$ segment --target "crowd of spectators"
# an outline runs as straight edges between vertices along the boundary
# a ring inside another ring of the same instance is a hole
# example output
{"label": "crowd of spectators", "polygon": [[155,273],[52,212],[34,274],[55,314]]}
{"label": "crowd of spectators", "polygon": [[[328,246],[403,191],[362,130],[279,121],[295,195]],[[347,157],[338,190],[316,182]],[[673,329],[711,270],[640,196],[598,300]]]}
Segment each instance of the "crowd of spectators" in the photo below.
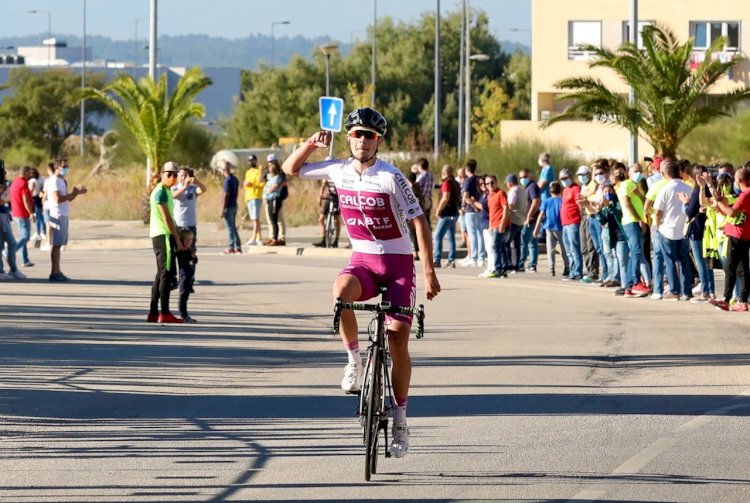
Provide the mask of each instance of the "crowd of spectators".
{"label": "crowd of spectators", "polygon": [[[434,260],[437,267],[456,267],[455,225],[458,221],[466,235],[467,256],[458,264],[483,269],[479,276],[485,278],[507,278],[510,273],[537,273],[540,241],[545,243],[549,275],[613,290],[614,294],[621,297],[708,303],[726,311],[747,311],[750,235],[750,162],[736,170],[729,162],[716,166],[704,166],[683,160],[655,157],[629,167],[615,160],[601,159],[574,171],[563,169],[556,175],[547,152],[539,156],[540,175],[537,182],[529,168],[507,175],[501,187],[496,175],[477,175],[477,162],[470,159],[457,175],[451,165],[443,165],[435,214],[437,225],[434,234]],[[715,269],[724,271],[724,291],[716,295]],[[559,247],[564,267],[560,275],[555,253]],[[443,240],[448,237],[447,262],[443,262]]]}

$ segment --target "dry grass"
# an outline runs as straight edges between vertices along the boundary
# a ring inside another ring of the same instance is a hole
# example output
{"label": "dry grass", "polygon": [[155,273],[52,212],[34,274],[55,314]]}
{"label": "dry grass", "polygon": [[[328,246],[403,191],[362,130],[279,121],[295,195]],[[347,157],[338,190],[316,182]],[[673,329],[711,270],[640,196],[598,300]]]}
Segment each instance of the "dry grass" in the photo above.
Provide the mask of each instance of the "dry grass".
{"label": "dry grass", "polygon": [[[75,218],[95,220],[140,220],[144,188],[145,168],[141,166],[131,166],[88,178],[89,168],[83,168],[75,160],[71,160],[71,172],[68,178],[72,185],[82,184],[87,186],[89,192],[75,201]],[[317,200],[319,182],[296,179],[290,180],[288,200],[285,201],[285,218],[288,225],[293,226],[313,224],[317,222],[318,209]],[[198,175],[207,188],[207,193],[200,198],[198,206],[198,220],[204,222],[219,222],[222,197],[222,186],[223,176],[206,172]],[[242,221],[246,220],[247,214],[242,193],[240,199]],[[237,174],[241,182],[244,178],[244,169]]]}

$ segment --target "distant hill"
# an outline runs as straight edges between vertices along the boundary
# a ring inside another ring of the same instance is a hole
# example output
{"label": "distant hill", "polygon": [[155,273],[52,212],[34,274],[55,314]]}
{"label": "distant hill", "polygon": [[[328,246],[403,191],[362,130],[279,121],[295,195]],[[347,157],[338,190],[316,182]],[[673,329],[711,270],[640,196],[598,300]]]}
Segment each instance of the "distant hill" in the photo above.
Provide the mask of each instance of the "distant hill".
{"label": "distant hill", "polygon": [[[270,63],[271,41],[270,36],[256,34],[246,38],[232,39],[202,35],[159,36],[159,62],[171,66],[213,66],[257,69],[261,63]],[[87,37],[87,45],[92,48],[93,59],[132,62],[137,49],[139,63],[144,64],[148,60],[147,37],[139,39],[137,45],[133,39],[124,41],[93,35]],[[323,37],[310,39],[301,36],[291,37],[276,36],[274,42],[274,59],[277,66],[285,66],[295,53],[309,59],[317,47],[331,40]],[[23,37],[0,37],[0,47],[11,46],[28,46],[39,45],[47,33]],[[530,48],[521,44],[506,41],[501,43],[504,52],[512,53],[517,49],[530,54]],[[69,46],[81,46],[80,36],[52,34],[55,38],[66,40]],[[348,54],[352,46],[348,43],[340,43],[342,55]]]}

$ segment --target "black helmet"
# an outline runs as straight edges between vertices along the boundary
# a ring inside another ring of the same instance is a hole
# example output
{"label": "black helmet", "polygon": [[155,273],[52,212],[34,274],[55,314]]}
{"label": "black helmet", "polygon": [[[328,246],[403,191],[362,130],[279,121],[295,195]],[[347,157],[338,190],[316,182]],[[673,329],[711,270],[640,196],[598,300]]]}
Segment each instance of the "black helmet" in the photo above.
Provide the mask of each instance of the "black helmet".
{"label": "black helmet", "polygon": [[376,110],[369,108],[357,108],[348,115],[345,127],[347,131],[356,126],[360,126],[372,129],[379,133],[382,137],[386,135],[388,128],[386,119]]}

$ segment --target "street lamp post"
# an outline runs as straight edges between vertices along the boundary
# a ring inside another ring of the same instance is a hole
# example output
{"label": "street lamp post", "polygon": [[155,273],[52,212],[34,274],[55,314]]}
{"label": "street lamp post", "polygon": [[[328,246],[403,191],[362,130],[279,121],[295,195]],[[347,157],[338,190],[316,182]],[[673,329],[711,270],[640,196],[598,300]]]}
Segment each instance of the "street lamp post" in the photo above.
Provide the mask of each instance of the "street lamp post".
{"label": "street lamp post", "polygon": [[274,29],[275,25],[289,25],[291,21],[282,21],[278,22],[271,22],[271,53],[270,60],[271,68],[274,69],[274,42],[275,44]]}
{"label": "street lamp post", "polygon": [[[155,84],[156,76],[157,54],[157,17],[158,9],[157,0],[150,0],[149,33],[149,76]],[[149,188],[153,168],[150,156],[148,156],[146,164],[146,187]]]}
{"label": "street lamp post", "polygon": [[[83,32],[82,43],[82,60],[81,83],[81,89],[84,90],[86,82],[85,78],[86,66],[86,0],[83,0],[82,34]],[[85,100],[82,99],[80,103],[80,156],[83,161],[85,158]]]}
{"label": "street lamp post", "polygon": [[441,81],[440,56],[440,0],[436,0],[435,40],[434,87],[435,110],[434,141],[434,147],[433,158],[437,160],[440,152],[441,138],[440,110],[441,98],[440,79]]}
{"label": "street lamp post", "polygon": [[471,140],[471,61],[487,62],[490,58],[487,54],[477,53],[479,54],[474,54],[468,57],[467,62],[467,75],[465,87],[466,97],[465,131],[465,153],[468,158],[470,152]]}
{"label": "street lamp post", "polygon": [[371,107],[375,109],[376,90],[375,92],[376,80],[376,40],[377,18],[377,0],[373,0],[373,19],[372,38],[371,61],[371,87],[372,85],[371,94]]}
{"label": "street lamp post", "polygon": [[137,77],[138,60],[139,44],[138,42],[139,24],[142,21],[146,21],[150,18],[138,18],[135,20],[134,43],[134,67],[133,76],[135,80]]}
{"label": "street lamp post", "polygon": [[[48,23],[48,42],[51,38],[51,12],[45,11],[41,11],[36,9],[32,9],[26,12],[30,14],[46,14]],[[47,67],[49,67],[51,58],[51,47],[49,41],[47,45],[48,49]]]}
{"label": "street lamp post", "polygon": [[[637,47],[638,33],[638,0],[631,0],[630,30],[629,31],[629,42]],[[631,166],[638,161],[638,139],[637,132],[630,131],[629,138],[629,150],[630,164]],[[631,84],[629,92],[629,102],[631,106],[634,106],[636,101],[635,89]]]}
{"label": "street lamp post", "polygon": [[[326,59],[325,61],[326,63],[326,85],[325,92],[326,96],[330,96],[330,58],[333,53],[338,49],[338,45],[333,43],[328,43],[330,44],[325,44],[319,47],[322,53],[323,53]],[[332,133],[331,141],[329,147],[329,157],[332,157],[333,151],[335,134]]]}

